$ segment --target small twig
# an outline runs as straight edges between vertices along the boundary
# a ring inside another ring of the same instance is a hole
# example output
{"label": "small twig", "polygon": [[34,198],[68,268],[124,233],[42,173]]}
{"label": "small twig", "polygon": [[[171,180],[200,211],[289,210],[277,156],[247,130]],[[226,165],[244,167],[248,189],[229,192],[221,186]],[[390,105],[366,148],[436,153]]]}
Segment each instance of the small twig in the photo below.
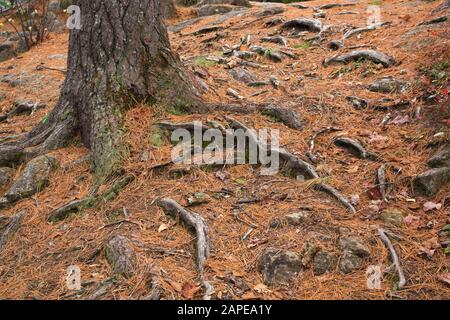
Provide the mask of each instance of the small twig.
{"label": "small twig", "polygon": [[406,282],[406,280],[402,269],[400,263],[398,256],[385,230],[381,228],[378,231],[383,242],[387,247],[389,249],[392,260],[398,274],[399,280],[398,288],[401,289],[405,286]]}
{"label": "small twig", "polygon": [[123,223],[127,223],[135,225],[139,227],[139,224],[130,220],[126,219],[124,219],[122,220],[105,225],[97,229],[97,231],[103,230],[103,229],[115,226]]}

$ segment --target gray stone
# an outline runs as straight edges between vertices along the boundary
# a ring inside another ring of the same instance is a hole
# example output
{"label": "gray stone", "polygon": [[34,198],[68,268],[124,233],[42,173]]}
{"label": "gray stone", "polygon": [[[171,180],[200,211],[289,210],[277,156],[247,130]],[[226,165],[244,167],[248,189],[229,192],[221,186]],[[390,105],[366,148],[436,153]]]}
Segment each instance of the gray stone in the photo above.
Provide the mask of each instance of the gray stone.
{"label": "gray stone", "polygon": [[338,260],[336,255],[324,251],[320,251],[314,256],[313,263],[313,272],[315,276],[319,276],[332,271],[336,268],[337,262]]}
{"label": "gray stone", "polygon": [[301,256],[293,252],[273,249],[269,249],[260,257],[258,265],[258,271],[262,273],[264,282],[269,285],[280,284],[278,285],[288,284],[302,271],[304,270],[301,259]]}
{"label": "gray stone", "polygon": [[5,196],[9,202],[14,202],[26,197],[29,197],[42,190],[48,183],[50,172],[56,168],[58,163],[56,159],[48,156],[40,156],[30,161],[21,175],[13,184],[10,189],[6,192]]}
{"label": "gray stone", "polygon": [[434,155],[432,157],[428,162],[428,165],[432,168],[446,167],[450,167],[450,144],[448,144],[442,148]]}
{"label": "gray stone", "polygon": [[376,81],[370,85],[368,87],[369,90],[373,92],[388,93],[400,93],[405,91],[409,86],[409,84],[403,81],[398,80],[392,77],[386,77],[384,78]]}
{"label": "gray stone", "polygon": [[196,9],[196,11],[198,16],[201,17],[214,15],[219,14],[224,14],[232,11],[236,8],[235,7],[227,5],[204,5]]}
{"label": "gray stone", "polygon": [[301,256],[303,266],[306,268],[310,263],[313,259],[316,253],[320,251],[320,247],[317,245],[311,242],[307,242],[303,245],[302,249]]}
{"label": "gray stone", "polygon": [[211,201],[211,197],[210,196],[206,194],[201,192],[197,192],[192,196],[188,198],[188,205],[190,206],[194,206],[208,203]]}
{"label": "gray stone", "polygon": [[403,212],[398,209],[394,208],[392,209],[386,209],[381,213],[381,217],[382,221],[388,224],[399,227],[402,226],[404,217]]}
{"label": "gray stone", "polygon": [[0,188],[1,188],[11,179],[13,172],[14,171],[10,168],[6,167],[2,168],[0,168]]}
{"label": "gray stone", "polygon": [[251,5],[249,1],[247,0],[202,0],[198,2],[197,6],[210,5],[231,5],[238,6],[251,7]]}
{"label": "gray stone", "polygon": [[60,11],[61,9],[61,1],[59,0],[51,0],[48,6],[48,10],[54,12]]}
{"label": "gray stone", "polygon": [[258,81],[258,78],[253,74],[246,70],[242,68],[234,68],[229,71],[230,75],[236,80],[244,83],[247,84]]}
{"label": "gray stone", "polygon": [[287,222],[291,225],[296,226],[301,225],[307,223],[311,221],[311,213],[309,212],[303,211],[299,211],[301,212],[297,212],[289,214],[285,216]]}
{"label": "gray stone", "polygon": [[340,40],[333,40],[329,42],[328,47],[333,50],[337,50],[342,48],[344,47],[344,43]]}
{"label": "gray stone", "polygon": [[17,43],[8,40],[0,44],[0,62],[10,59],[16,56],[16,51]]}
{"label": "gray stone", "polygon": [[363,240],[352,236],[342,236],[339,240],[339,246],[341,250],[350,252],[362,258],[367,257],[370,255],[370,250],[363,242]]}
{"label": "gray stone", "polygon": [[48,59],[55,60],[63,60],[67,59],[67,56],[64,54],[53,54],[48,56]]}
{"label": "gray stone", "polygon": [[8,199],[5,197],[0,197],[0,209],[5,208],[9,203]]}
{"label": "gray stone", "polygon": [[355,254],[349,251],[345,251],[340,260],[339,267],[341,272],[345,274],[351,273],[352,272],[361,268],[363,264],[363,258],[362,258]]}
{"label": "gray stone", "polygon": [[450,182],[450,167],[444,167],[440,168],[434,168],[427,171],[418,175],[413,181],[414,191],[415,194],[421,196],[428,196],[430,197],[436,195],[441,188]]}
{"label": "gray stone", "polygon": [[114,273],[121,275],[127,278],[133,276],[136,270],[137,263],[136,254],[133,248],[130,240],[125,237],[121,236],[114,236],[108,243],[106,247],[106,257],[108,261],[112,267]]}

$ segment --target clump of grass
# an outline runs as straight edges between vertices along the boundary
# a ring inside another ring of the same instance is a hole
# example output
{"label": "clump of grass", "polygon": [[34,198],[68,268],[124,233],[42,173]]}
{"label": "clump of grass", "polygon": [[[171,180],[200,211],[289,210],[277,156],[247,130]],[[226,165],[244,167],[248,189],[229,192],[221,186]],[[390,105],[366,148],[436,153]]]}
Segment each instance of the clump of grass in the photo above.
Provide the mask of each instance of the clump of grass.
{"label": "clump of grass", "polygon": [[302,42],[303,43],[293,45],[293,48],[298,49],[306,50],[311,48],[312,46],[312,42],[310,41],[306,41]]}
{"label": "clump of grass", "polygon": [[205,57],[198,57],[194,62],[196,66],[201,67],[207,68],[215,66],[217,63],[217,62],[209,60]]}
{"label": "clump of grass", "polygon": [[373,5],[380,6],[382,4],[382,0],[371,0],[373,1],[369,2],[369,5]]}

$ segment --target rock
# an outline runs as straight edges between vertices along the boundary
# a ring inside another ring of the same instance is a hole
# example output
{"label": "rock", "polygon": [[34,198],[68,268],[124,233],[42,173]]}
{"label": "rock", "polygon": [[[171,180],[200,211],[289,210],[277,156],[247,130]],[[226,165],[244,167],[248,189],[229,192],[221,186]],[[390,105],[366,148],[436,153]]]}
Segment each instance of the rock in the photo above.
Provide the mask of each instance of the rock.
{"label": "rock", "polygon": [[42,190],[48,183],[50,172],[56,168],[58,164],[57,160],[48,156],[40,156],[30,161],[21,175],[13,184],[10,189],[6,192],[5,196],[9,202],[14,202],[26,197],[29,197]]}
{"label": "rock", "polygon": [[382,221],[388,224],[399,227],[403,225],[404,216],[402,212],[398,209],[394,208],[395,209],[386,209],[381,213],[381,217]]}
{"label": "rock", "polygon": [[136,254],[133,248],[130,240],[125,237],[121,236],[114,236],[109,242],[106,247],[106,257],[108,261],[112,267],[114,273],[122,275],[127,278],[131,277],[135,273],[137,264],[136,260]]}
{"label": "rock", "polygon": [[332,50],[338,50],[344,47],[344,43],[340,40],[333,40],[329,42],[328,47]]}
{"label": "rock", "polygon": [[319,246],[315,244],[310,242],[306,242],[302,247],[301,258],[302,265],[306,268],[310,263],[313,259],[316,254],[316,253],[320,251],[320,247]]}
{"label": "rock", "polygon": [[323,26],[322,22],[316,19],[302,18],[298,18],[300,19],[296,19],[288,21],[283,24],[283,29],[289,29],[293,28],[297,31],[304,31],[319,32],[322,30]]}
{"label": "rock", "polygon": [[48,55],[48,59],[53,60],[63,60],[67,59],[67,56],[64,54],[50,54],[52,55]]}
{"label": "rock", "polygon": [[340,260],[339,267],[341,272],[345,274],[351,273],[352,271],[357,270],[361,268],[363,264],[363,258],[362,258],[351,252],[347,251],[345,251]]}
{"label": "rock", "polygon": [[0,197],[0,209],[5,208],[8,204],[9,206],[9,202],[7,198],[5,197]]}
{"label": "rock", "polygon": [[350,230],[343,228],[339,229],[341,236],[338,243],[339,248],[343,251],[340,261],[339,266],[342,273],[346,274],[358,269],[363,265],[364,259],[370,256],[370,251],[368,247],[364,244],[362,239],[355,237],[350,234]]}
{"label": "rock", "polygon": [[368,87],[369,90],[373,92],[388,93],[399,93],[403,92],[407,89],[409,85],[406,82],[398,80],[392,77],[386,77],[384,78],[376,81],[370,85]]}
{"label": "rock", "polygon": [[319,276],[332,271],[336,268],[337,262],[338,260],[336,255],[324,251],[320,251],[314,256],[313,263],[313,272],[315,276]]}
{"label": "rock", "polygon": [[311,221],[311,213],[304,211],[299,211],[301,212],[297,212],[289,214],[285,216],[286,221],[291,225],[296,226],[307,223]]}
{"label": "rock", "polygon": [[362,258],[367,257],[370,255],[370,250],[363,242],[363,240],[352,236],[342,236],[339,240],[339,246],[344,252],[347,251],[352,253]]}
{"label": "rock", "polygon": [[448,144],[442,148],[434,155],[432,157],[428,162],[428,165],[432,168],[446,167],[450,167],[450,144]]}
{"label": "rock", "polygon": [[280,14],[286,11],[287,10],[283,7],[270,7],[265,9],[264,9],[261,11],[256,12],[255,15],[257,17],[262,17],[271,16],[273,15]]}
{"label": "rock", "polygon": [[17,43],[7,40],[0,45],[0,62],[10,59],[16,56],[17,55],[16,50]]}
{"label": "rock", "polygon": [[273,249],[269,249],[260,257],[258,265],[258,271],[262,273],[264,281],[267,285],[282,284],[288,284],[304,269],[302,263],[300,255],[293,252]]}
{"label": "rock", "polygon": [[421,196],[432,196],[436,195],[441,188],[450,182],[450,167],[444,167],[440,168],[434,168],[420,174],[414,179],[413,184],[415,194]]}
{"label": "rock", "polygon": [[61,10],[61,1],[59,0],[51,0],[48,6],[48,10],[52,12],[57,12]]}
{"label": "rock", "polygon": [[273,229],[279,229],[283,227],[283,223],[281,219],[277,218],[275,218],[271,220],[269,224],[269,227]]}
{"label": "rock", "polygon": [[232,11],[235,10],[235,7],[227,5],[204,5],[196,9],[196,11],[198,16],[201,17],[214,15],[219,14],[224,14]]}
{"label": "rock", "polygon": [[50,11],[51,12],[48,12],[45,21],[46,19],[46,26],[49,32],[60,32],[64,30],[65,26],[65,25],[56,15],[56,14]]}
{"label": "rock", "polygon": [[0,188],[1,188],[11,179],[13,172],[13,170],[12,169],[7,167],[2,167],[4,168],[0,168]]}
{"label": "rock", "polygon": [[251,7],[251,5],[249,1],[247,0],[202,0],[198,2],[197,6],[210,5],[231,5],[236,6]]}
{"label": "rock", "polygon": [[287,46],[288,42],[287,39],[281,36],[271,36],[269,37],[264,37],[259,40],[262,42],[269,42],[279,44],[283,46]]}
{"label": "rock", "polygon": [[244,83],[247,84],[258,81],[260,80],[254,75],[248,71],[242,68],[234,68],[229,71],[230,75],[236,80]]}
{"label": "rock", "polygon": [[367,108],[369,104],[367,100],[353,96],[347,96],[346,99],[355,109],[359,110]]}
{"label": "rock", "polygon": [[199,192],[197,193],[187,199],[189,207],[190,206],[195,206],[208,203],[211,201],[211,197],[208,195],[204,193]]}

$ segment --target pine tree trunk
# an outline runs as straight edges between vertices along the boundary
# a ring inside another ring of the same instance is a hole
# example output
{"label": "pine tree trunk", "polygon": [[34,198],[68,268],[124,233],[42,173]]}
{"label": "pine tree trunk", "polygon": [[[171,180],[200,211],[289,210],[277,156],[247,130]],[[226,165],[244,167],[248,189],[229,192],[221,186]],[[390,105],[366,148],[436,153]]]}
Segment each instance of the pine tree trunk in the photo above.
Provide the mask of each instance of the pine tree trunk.
{"label": "pine tree trunk", "polygon": [[164,15],[166,18],[175,16],[176,12],[175,6],[173,0],[163,0],[163,9]]}
{"label": "pine tree trunk", "polygon": [[84,144],[91,149],[94,165],[99,176],[104,176],[110,173],[121,160],[124,153],[122,135],[124,114],[127,109],[140,102],[155,103],[173,106],[189,111],[202,105],[193,77],[183,67],[177,56],[171,51],[167,31],[163,19],[163,7],[160,0],[74,0],[73,4],[81,7],[82,30],[71,30],[69,42],[68,69],[59,102],[46,121],[35,128],[21,145],[4,148],[0,148],[0,160],[12,160],[25,154],[34,156],[47,150],[60,147],[79,130]]}

